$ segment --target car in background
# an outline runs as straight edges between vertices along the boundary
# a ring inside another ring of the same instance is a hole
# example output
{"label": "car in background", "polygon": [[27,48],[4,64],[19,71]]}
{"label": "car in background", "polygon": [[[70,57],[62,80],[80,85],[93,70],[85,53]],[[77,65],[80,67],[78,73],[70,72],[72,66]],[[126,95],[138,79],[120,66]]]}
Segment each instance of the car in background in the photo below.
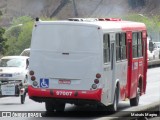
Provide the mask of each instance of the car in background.
{"label": "car in background", "polygon": [[30,48],[26,48],[28,49],[24,49],[20,55],[21,56],[28,56],[29,58],[30,54]]}
{"label": "car in background", "polygon": [[155,46],[155,48],[160,49],[160,42],[154,42]]}
{"label": "car in background", "polygon": [[160,55],[160,54],[159,50],[155,48],[155,45],[153,41],[148,37],[147,40],[147,48],[148,60],[154,60],[159,59]]}
{"label": "car in background", "polygon": [[28,68],[29,62],[28,61],[29,57],[25,56],[5,56],[0,59],[0,96],[21,96],[21,104],[24,104],[25,98],[25,96],[27,91],[28,83],[27,85],[28,78],[27,76],[28,72]]}
{"label": "car in background", "polygon": [[158,50],[159,52],[159,60],[160,58],[160,42],[154,42],[154,50]]}
{"label": "car in background", "polygon": [[0,81],[7,80],[13,80],[17,81],[21,80],[24,84],[28,70],[28,65],[27,60],[28,62],[29,57],[25,56],[5,56],[1,58],[0,61]]}

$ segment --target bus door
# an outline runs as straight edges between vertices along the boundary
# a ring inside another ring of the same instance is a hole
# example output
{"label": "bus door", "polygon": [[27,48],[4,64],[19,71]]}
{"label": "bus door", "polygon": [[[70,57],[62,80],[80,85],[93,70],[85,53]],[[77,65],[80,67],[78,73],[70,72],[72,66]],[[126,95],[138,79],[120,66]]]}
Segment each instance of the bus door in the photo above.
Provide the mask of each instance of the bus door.
{"label": "bus door", "polygon": [[144,62],[143,66],[144,70],[143,71],[143,82],[144,80],[143,87],[143,91],[141,92],[145,93],[146,91],[146,83],[147,69],[148,67],[147,58],[148,60],[147,55],[147,32],[145,29],[142,33],[143,47],[143,60],[144,58],[143,64]]}
{"label": "bus door", "polygon": [[104,34],[103,45],[104,43],[104,78],[105,86],[105,90],[107,93],[106,95],[108,96],[105,96],[109,102],[112,102],[113,101],[112,98],[113,100],[112,96],[114,96],[113,87],[114,89],[114,67],[115,55],[114,57],[115,53],[115,33],[112,33],[108,34]]}
{"label": "bus door", "polygon": [[[136,96],[137,88],[138,77],[139,67],[139,63],[138,48],[138,32],[132,32],[132,37],[132,38],[128,40],[128,84],[127,82],[128,86],[128,97],[130,98],[134,98]],[[127,33],[130,34],[131,34],[131,33]]]}
{"label": "bus door", "polygon": [[128,66],[128,71],[127,75],[128,73],[127,78],[127,86],[126,95],[129,99],[130,95],[130,92],[131,88],[130,90],[131,86],[131,79],[132,73],[131,75],[132,71],[132,40],[131,42],[132,38],[132,32],[130,31],[128,31],[126,32],[127,36],[127,52]]}

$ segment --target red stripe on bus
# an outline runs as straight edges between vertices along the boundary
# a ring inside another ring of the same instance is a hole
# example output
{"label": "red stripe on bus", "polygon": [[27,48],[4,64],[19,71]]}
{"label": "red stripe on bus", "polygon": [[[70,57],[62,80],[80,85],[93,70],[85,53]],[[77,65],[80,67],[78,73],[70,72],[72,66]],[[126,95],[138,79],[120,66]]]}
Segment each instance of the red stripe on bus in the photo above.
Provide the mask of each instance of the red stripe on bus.
{"label": "red stripe on bus", "polygon": [[28,93],[29,97],[42,97],[55,98],[76,99],[81,99],[90,100],[101,101],[102,89],[92,90],[66,90],[60,89],[62,90],[58,89],[60,90],[56,89],[49,89],[35,88],[31,87],[33,86],[28,86]]}

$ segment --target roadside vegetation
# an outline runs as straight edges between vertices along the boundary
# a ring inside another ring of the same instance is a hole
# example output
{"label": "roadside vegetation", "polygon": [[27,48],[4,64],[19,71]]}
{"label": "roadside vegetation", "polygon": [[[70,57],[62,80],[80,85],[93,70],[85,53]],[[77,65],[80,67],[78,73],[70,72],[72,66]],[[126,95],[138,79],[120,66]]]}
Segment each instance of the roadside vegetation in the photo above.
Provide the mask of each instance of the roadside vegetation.
{"label": "roadside vegetation", "polygon": [[32,30],[34,21],[31,17],[27,16],[24,16],[14,19],[13,20],[10,27],[6,28],[5,34],[4,35],[6,39],[7,37],[6,45],[8,46],[6,52],[5,50],[5,55],[19,55],[23,49],[24,50],[26,48],[30,47],[31,37]]}
{"label": "roadside vegetation", "polygon": [[[0,26],[0,57],[5,54],[5,50],[7,49],[7,45],[5,44],[7,40],[8,39],[4,37],[5,31],[5,29]],[[0,19],[1,21],[2,12],[0,10]]]}
{"label": "roadside vegetation", "polygon": [[[29,48],[30,46],[31,41],[32,29],[34,24],[34,20],[32,17],[28,16],[23,16],[13,19],[10,26],[6,28],[1,28],[0,26],[0,54],[3,55],[19,55],[25,48]],[[142,22],[146,24],[148,30],[148,34],[157,33],[159,33],[160,31],[160,21],[159,23],[160,18],[158,16],[150,17],[145,16],[141,14],[129,14],[131,15],[123,16],[122,19],[124,20],[128,20],[133,21]],[[44,17],[46,18],[40,18],[43,20],[56,20],[54,19],[48,18]]]}
{"label": "roadside vegetation", "polygon": [[147,31],[149,36],[153,36],[152,37],[157,35],[160,34],[160,23],[159,19],[160,21],[160,16],[148,16],[141,14],[131,14],[123,17],[124,20],[128,20],[132,21],[141,22],[145,23],[145,24],[147,27]]}

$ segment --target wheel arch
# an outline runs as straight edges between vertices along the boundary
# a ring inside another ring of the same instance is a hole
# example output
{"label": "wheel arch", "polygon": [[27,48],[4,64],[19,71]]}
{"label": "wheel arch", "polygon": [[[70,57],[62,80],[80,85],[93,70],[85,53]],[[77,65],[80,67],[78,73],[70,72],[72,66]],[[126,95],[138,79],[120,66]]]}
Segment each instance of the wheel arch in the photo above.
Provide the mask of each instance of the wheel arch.
{"label": "wheel arch", "polygon": [[114,88],[114,93],[117,91],[115,91],[117,87],[118,89],[118,99],[120,99],[120,83],[119,79],[116,79],[115,85]]}

